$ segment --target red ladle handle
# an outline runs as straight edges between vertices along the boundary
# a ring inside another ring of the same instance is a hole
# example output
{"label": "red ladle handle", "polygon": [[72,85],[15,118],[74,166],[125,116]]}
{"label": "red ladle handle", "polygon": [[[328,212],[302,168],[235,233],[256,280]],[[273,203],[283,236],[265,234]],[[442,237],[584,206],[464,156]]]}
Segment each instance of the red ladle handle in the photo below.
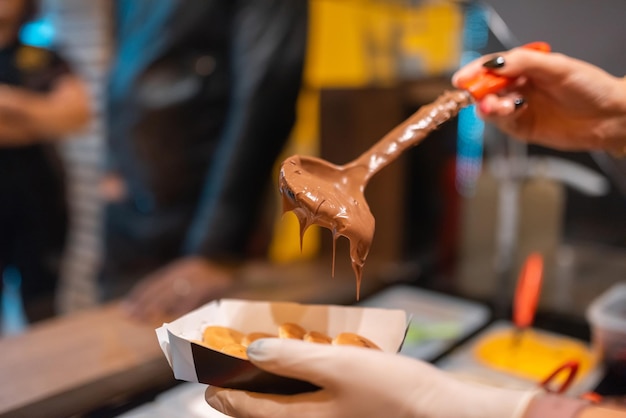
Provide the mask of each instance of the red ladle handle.
{"label": "red ladle handle", "polygon": [[[470,93],[475,100],[480,100],[489,94],[496,93],[505,88],[513,82],[513,79],[495,74],[487,69],[483,69],[477,76],[463,83],[460,87]],[[545,42],[534,42],[523,45],[522,48],[548,53],[552,50],[549,44]]]}

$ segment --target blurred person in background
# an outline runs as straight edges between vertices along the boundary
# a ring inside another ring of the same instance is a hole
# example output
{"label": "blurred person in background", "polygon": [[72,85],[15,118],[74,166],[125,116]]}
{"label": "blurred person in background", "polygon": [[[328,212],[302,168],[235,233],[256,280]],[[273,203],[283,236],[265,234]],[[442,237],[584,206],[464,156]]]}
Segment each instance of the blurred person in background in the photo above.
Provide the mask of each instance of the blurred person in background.
{"label": "blurred person in background", "polygon": [[308,5],[306,0],[243,0],[229,1],[117,0],[114,11],[116,52],[108,84],[108,172],[101,185],[101,192],[106,201],[104,266],[99,282],[100,300],[124,297],[129,313],[138,319],[155,321],[164,316],[177,316],[219,296],[234,283],[237,264],[246,258],[263,255],[267,237],[258,234],[274,164],[294,125],[296,102],[301,83],[307,36]]}
{"label": "blurred person in background", "polygon": [[22,28],[36,14],[37,2],[30,0],[0,0],[0,269],[6,281],[13,280],[21,289],[21,297],[27,319],[31,322],[54,316],[54,303],[60,260],[64,247],[68,217],[67,211],[63,168],[56,149],[56,141],[86,126],[91,114],[87,90],[82,80],[73,73],[64,59],[52,49],[36,47],[23,43],[19,36]]}

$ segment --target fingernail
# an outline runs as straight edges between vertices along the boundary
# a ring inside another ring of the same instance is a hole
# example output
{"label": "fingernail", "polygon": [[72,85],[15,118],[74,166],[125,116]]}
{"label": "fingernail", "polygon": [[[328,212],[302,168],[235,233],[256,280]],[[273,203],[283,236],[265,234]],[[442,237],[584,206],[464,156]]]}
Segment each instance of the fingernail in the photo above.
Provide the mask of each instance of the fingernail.
{"label": "fingernail", "polygon": [[525,102],[524,98],[520,97],[514,100],[514,106],[516,110],[520,108]]}
{"label": "fingernail", "polygon": [[500,56],[497,56],[483,63],[483,67],[491,69],[501,68],[505,65],[505,61],[504,57]]}

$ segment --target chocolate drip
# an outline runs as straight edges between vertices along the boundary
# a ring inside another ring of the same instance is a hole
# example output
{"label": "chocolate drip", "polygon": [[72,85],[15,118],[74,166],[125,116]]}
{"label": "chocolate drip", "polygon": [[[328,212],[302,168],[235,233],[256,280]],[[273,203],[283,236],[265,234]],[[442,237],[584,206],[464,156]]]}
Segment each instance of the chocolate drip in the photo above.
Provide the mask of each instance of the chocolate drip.
{"label": "chocolate drip", "polygon": [[[464,91],[455,90],[445,92],[431,104],[424,106],[386,135],[358,158],[343,166],[335,165],[319,158],[295,155],[288,158],[282,163],[279,178],[279,189],[282,196],[283,212],[293,211],[300,223],[301,244],[305,232],[310,225],[315,224],[331,230],[334,241],[340,236],[348,238],[350,245],[350,257],[357,284],[357,301],[360,296],[360,289],[363,267],[373,240],[375,221],[364,196],[364,190],[370,178],[398,157],[406,150],[416,145],[442,124],[457,115],[460,109],[472,103],[471,95]],[[335,242],[333,242],[333,275],[335,259]]]}

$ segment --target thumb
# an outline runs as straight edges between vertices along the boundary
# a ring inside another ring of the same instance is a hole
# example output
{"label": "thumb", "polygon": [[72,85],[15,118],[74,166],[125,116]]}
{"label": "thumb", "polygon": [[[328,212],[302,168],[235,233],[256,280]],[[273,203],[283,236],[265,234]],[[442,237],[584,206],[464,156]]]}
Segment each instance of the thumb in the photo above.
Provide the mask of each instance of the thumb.
{"label": "thumb", "polygon": [[364,348],[341,346],[343,347],[314,343],[291,339],[268,338],[257,340],[250,345],[247,352],[250,361],[264,370],[287,377],[308,381],[321,387],[329,387],[334,382],[341,380],[341,370],[350,370],[352,365],[364,364],[371,354],[383,354],[373,350]]}

